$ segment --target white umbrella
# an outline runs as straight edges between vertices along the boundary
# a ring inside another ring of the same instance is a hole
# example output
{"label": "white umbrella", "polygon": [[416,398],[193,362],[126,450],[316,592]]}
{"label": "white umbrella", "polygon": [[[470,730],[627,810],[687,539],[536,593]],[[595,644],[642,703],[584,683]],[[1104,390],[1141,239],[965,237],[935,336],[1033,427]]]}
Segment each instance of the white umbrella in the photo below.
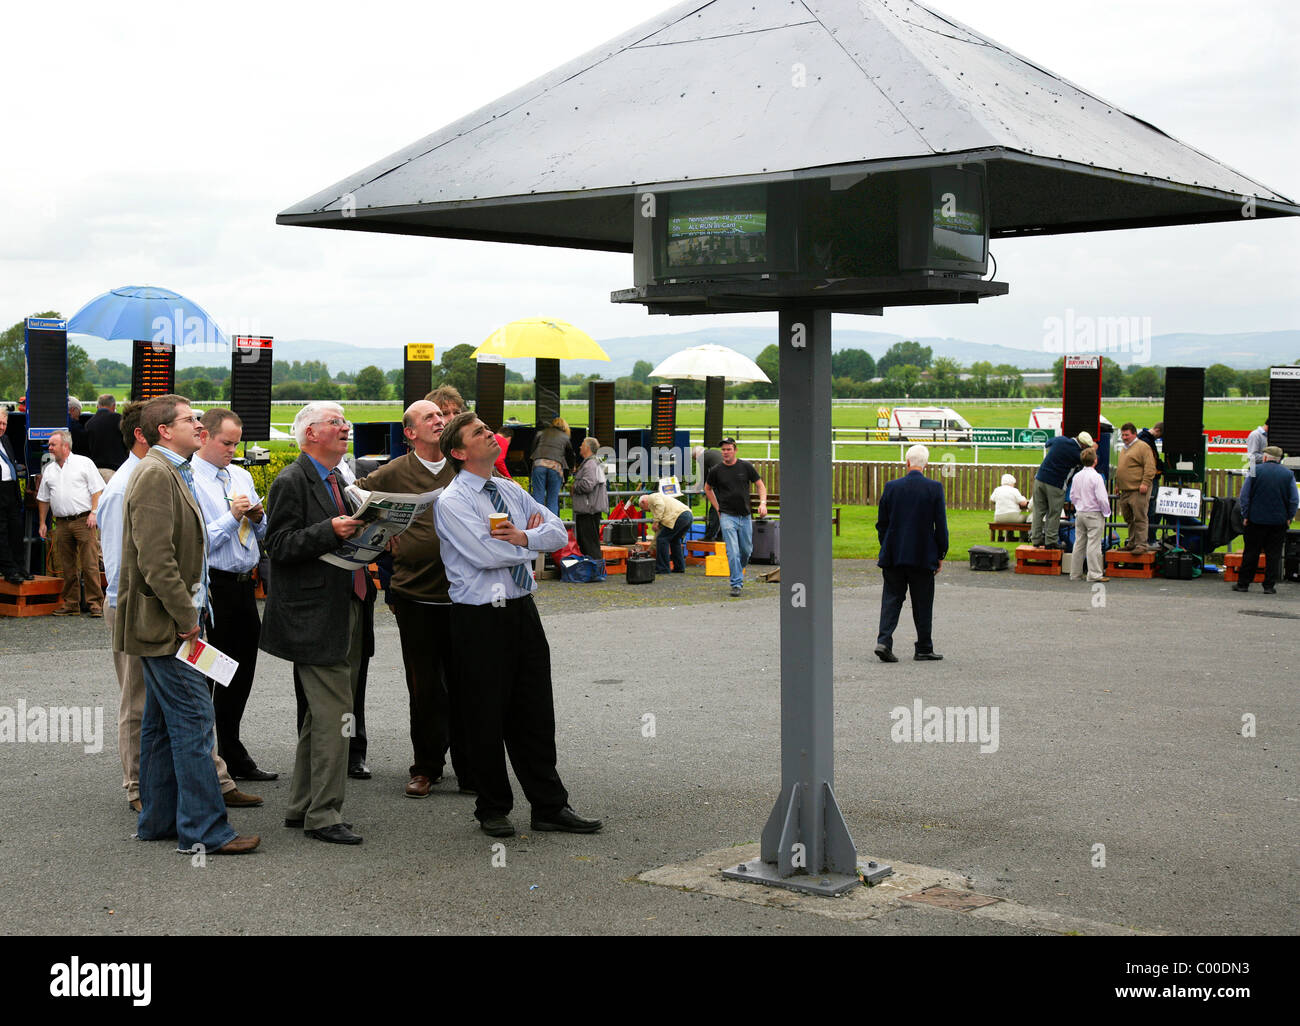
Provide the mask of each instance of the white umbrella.
{"label": "white umbrella", "polygon": [[673,379],[705,380],[711,377],[721,377],[733,383],[759,382],[770,383],[770,379],[756,363],[734,349],[714,344],[705,344],[686,349],[671,355],[650,372],[650,377]]}

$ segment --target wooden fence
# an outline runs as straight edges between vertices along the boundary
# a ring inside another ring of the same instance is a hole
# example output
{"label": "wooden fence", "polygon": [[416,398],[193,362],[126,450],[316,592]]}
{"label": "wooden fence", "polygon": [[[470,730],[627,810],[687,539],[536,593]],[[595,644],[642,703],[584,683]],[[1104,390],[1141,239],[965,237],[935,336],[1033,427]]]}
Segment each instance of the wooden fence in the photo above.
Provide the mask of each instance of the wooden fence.
{"label": "wooden fence", "polygon": [[[1031,493],[1038,464],[991,464],[935,463],[927,467],[926,476],[944,483],[946,507],[959,510],[992,510],[991,492],[1000,485],[1003,474],[1015,476],[1017,487],[1028,497]],[[906,471],[902,464],[890,462],[837,461],[832,464],[832,503],[848,505],[876,505],[885,484],[904,475]],[[1203,492],[1206,497],[1238,496],[1243,478],[1222,469],[1207,470]],[[780,494],[780,460],[750,460],[769,490]]]}

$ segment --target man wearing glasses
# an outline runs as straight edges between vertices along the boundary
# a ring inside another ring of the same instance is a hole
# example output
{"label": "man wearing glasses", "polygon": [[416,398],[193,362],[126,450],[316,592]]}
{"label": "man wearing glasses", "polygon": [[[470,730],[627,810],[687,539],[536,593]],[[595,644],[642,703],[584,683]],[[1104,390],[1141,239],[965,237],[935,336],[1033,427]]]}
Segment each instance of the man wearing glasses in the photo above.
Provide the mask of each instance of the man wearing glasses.
{"label": "man wearing glasses", "polygon": [[261,558],[258,543],[266,534],[264,511],[249,472],[232,461],[242,436],[242,421],[232,410],[217,408],[206,411],[201,420],[200,448],[193,460],[194,476],[209,541],[209,570],[212,616],[207,635],[212,644],[238,662],[239,667],[228,686],[214,685],[213,696],[219,752],[235,780],[274,781],[279,774],[261,770],[240,740],[240,724],[251,690],[256,666],[260,629],[252,573]]}
{"label": "man wearing glasses", "polygon": [[354,702],[362,656],[373,654],[373,641],[363,629],[368,607],[376,595],[368,574],[337,567],[320,559],[363,526],[351,515],[336,468],[348,448],[350,426],[337,403],[312,402],[296,415],[292,428],[302,455],[278,474],[270,490],[266,547],[272,566],[260,644],[264,651],[292,662],[301,681],[308,705],[299,734],[286,825],[325,842],[355,845],[363,841],[342,818]]}
{"label": "man wearing glasses", "polygon": [[150,447],[132,473],[123,502],[121,557],[117,611],[113,623],[113,651],[140,656],[147,690],[140,736],[139,792],[142,805],[137,833],[141,840],[177,838],[179,851],[243,853],[258,847],[259,837],[240,837],[230,826],[212,756],[214,713],[206,679],[198,669],[175,657],[181,644],[199,636],[202,612],[208,607],[207,548],[204,520],[198,503],[190,459],[199,447],[199,423],[185,399],[174,394],[149,401],[141,414],[140,429]]}

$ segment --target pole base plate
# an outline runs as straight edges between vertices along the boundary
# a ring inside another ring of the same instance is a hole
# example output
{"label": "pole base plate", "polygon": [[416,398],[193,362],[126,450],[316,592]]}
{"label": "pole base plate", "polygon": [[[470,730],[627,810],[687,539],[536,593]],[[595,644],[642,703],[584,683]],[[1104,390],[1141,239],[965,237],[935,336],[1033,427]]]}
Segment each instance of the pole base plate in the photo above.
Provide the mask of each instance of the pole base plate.
{"label": "pole base plate", "polygon": [[784,878],[779,875],[777,866],[757,858],[722,870],[722,876],[726,878],[825,896],[836,896],[865,884],[874,884],[893,874],[893,869],[888,865],[872,862],[858,864],[858,875],[848,875],[837,873],[808,874],[802,872]]}

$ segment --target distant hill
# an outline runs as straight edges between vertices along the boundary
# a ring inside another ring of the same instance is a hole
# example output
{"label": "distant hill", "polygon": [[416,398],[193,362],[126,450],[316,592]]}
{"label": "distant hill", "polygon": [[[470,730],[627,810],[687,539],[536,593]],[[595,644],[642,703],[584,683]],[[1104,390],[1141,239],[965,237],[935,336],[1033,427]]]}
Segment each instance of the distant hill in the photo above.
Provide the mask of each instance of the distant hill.
{"label": "distant hill", "polygon": [[[1177,333],[1152,337],[1149,362],[1163,366],[1205,366],[1220,362],[1237,369],[1253,369],[1292,363],[1300,358],[1300,329],[1266,332],[1226,334]],[[774,329],[759,327],[715,327],[684,333],[599,339],[612,361],[565,361],[562,373],[598,374],[609,379],[627,375],[639,359],[655,364],[683,348],[707,343],[724,344],[754,359],[774,338]],[[354,373],[371,364],[386,370],[402,367],[402,347],[367,347],[329,340],[276,340],[274,358],[289,361],[321,360],[334,372]],[[1050,368],[1059,354],[1041,349],[987,344],[949,338],[924,337],[914,340],[932,348],[934,357],[949,356],[964,366],[983,360],[996,364],[1008,363],[1027,370]],[[860,348],[879,358],[893,345],[908,338],[897,334],[856,330],[836,330],[832,349]],[[130,347],[125,343],[111,343],[75,336],[71,339],[85,348],[92,359],[109,358],[130,363]],[[180,352],[177,367],[229,365],[230,358],[227,352]],[[510,367],[532,378],[533,360],[511,361]],[[1130,355],[1118,352],[1115,356],[1121,364],[1130,364]]]}

